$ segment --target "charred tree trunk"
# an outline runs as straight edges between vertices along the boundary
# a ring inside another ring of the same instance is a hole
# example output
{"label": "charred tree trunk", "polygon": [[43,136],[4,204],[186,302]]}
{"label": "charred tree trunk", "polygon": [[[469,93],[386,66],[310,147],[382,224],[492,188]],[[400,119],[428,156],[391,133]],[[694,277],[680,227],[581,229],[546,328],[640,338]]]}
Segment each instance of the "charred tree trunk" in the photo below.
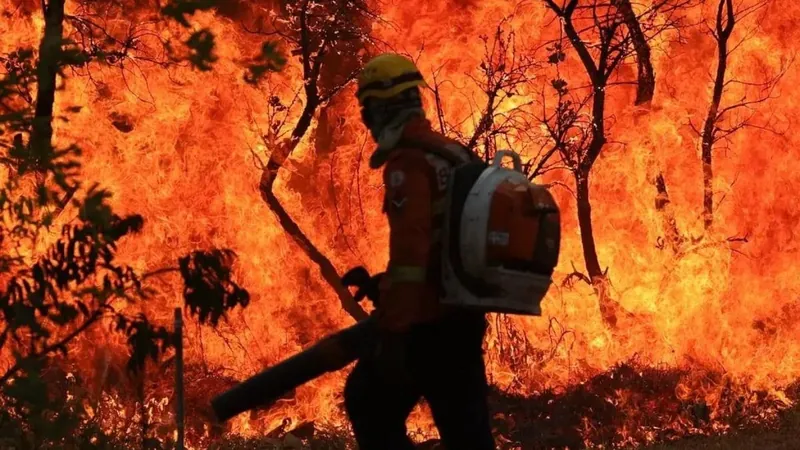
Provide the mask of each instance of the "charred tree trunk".
{"label": "charred tree trunk", "polygon": [[[590,82],[592,105],[590,127],[578,127],[580,138],[576,148],[568,147],[567,159],[576,181],[578,219],[587,274],[577,273],[570,276],[590,281],[596,292],[603,321],[617,338],[624,340],[628,337],[628,327],[635,324],[639,331],[654,336],[654,330],[648,326],[642,315],[628,312],[612,298],[607,271],[602,269],[599,260],[593,230],[589,180],[594,165],[607,142],[605,125],[606,91],[609,81],[623,62],[635,53],[639,61],[638,86],[636,104],[648,103],[653,96],[655,80],[647,38],[629,0],[594,1],[590,2],[543,0],[560,20],[565,34],[580,60]],[[579,31],[575,26],[573,15],[577,12],[582,19],[595,24]],[[664,2],[652,6],[650,13],[669,6]],[[624,329],[627,333],[616,333]]]}
{"label": "charred tree trunk", "polygon": [[593,229],[589,185],[589,172],[584,173],[579,171],[575,173],[577,202],[577,211],[584,259],[586,268],[589,276],[593,283],[597,280],[605,277],[600,265],[593,233]]}
{"label": "charred tree trunk", "polygon": [[632,7],[630,0],[614,0],[611,4],[616,6],[622,15],[625,23],[631,34],[631,38],[637,57],[638,76],[637,93],[635,104],[639,105],[650,102],[653,98],[655,87],[655,75],[651,60],[651,50],[649,45],[640,25],[637,17]]}
{"label": "charred tree trunk", "polygon": [[329,259],[309,239],[276,197],[273,189],[275,180],[280,170],[300,141],[306,134],[318,109],[328,98],[322,98],[320,92],[320,75],[323,68],[323,61],[330,49],[331,42],[325,39],[318,45],[312,44],[313,37],[310,29],[308,12],[309,2],[304,2],[299,14],[299,28],[298,51],[302,61],[305,99],[305,105],[300,117],[291,134],[290,138],[273,149],[262,175],[260,186],[262,197],[269,207],[278,218],[280,224],[284,230],[310,259],[317,265],[324,280],[334,289],[345,311],[358,321],[368,318],[367,314],[353,298],[349,291],[342,285],[339,274]]}
{"label": "charred tree trunk", "polygon": [[665,234],[663,243],[658,244],[669,247],[673,254],[677,254],[680,250],[684,240],[678,228],[668,191],[667,190],[666,181],[662,173],[659,172],[656,177],[655,184],[657,194],[655,202],[655,209],[663,215],[663,225]]}
{"label": "charred tree trunk", "polygon": [[45,152],[52,144],[53,129],[52,124],[57,79],[63,36],[63,24],[65,12],[65,0],[50,0],[44,9],[45,25],[44,35],[39,45],[39,59],[37,69],[37,93],[35,111],[30,139],[30,146],[33,151],[39,153]]}
{"label": "charred tree trunk", "polygon": [[[34,116],[29,143],[29,147],[34,155],[43,155],[51,151],[53,132],[52,124],[58,73],[61,60],[64,27],[65,9],[65,0],[51,0],[44,5],[45,31],[39,47],[39,59],[37,67],[37,92]],[[58,215],[72,198],[77,189],[76,185],[67,190],[63,198],[57,202],[55,214]],[[43,175],[37,178],[39,183],[46,183]]]}
{"label": "charred tree trunk", "polygon": [[288,213],[274,193],[274,182],[282,166],[310,125],[316,105],[308,103],[301,119],[292,134],[291,140],[280,145],[272,153],[265,168],[260,185],[260,190],[262,197],[269,207],[278,218],[280,224],[284,230],[294,241],[312,262],[317,265],[323,278],[334,290],[338,296],[344,310],[357,321],[365,319],[368,315],[353,298],[349,291],[341,284],[341,278],[333,264],[312,242]]}
{"label": "charred tree trunk", "polygon": [[598,297],[598,303],[603,322],[612,329],[617,328],[618,316],[621,308],[611,296],[608,290],[609,282],[605,271],[601,269],[594,237],[589,185],[589,172],[575,172],[578,220],[585,264],[589,279]]}
{"label": "charred tree trunk", "polygon": [[705,229],[709,230],[713,224],[713,148],[716,138],[719,111],[724,88],[727,68],[728,46],[728,41],[735,25],[735,17],[732,0],[720,0],[716,18],[716,30],[714,35],[717,42],[717,68],[714,83],[712,97],[702,131],[701,140],[701,156],[703,171],[703,220]]}
{"label": "charred tree trunk", "polygon": [[589,192],[589,177],[593,166],[606,142],[604,112],[605,114],[605,91],[606,83],[604,77],[598,75],[591,80],[594,86],[594,92],[592,108],[592,138],[588,147],[575,172],[577,195],[577,204],[579,224],[586,268],[590,278],[595,285],[599,282],[604,282],[605,275],[600,266],[593,231],[590,199]]}
{"label": "charred tree trunk", "polygon": [[606,274],[600,264],[594,235],[590,194],[590,174],[593,166],[606,142],[604,114],[605,110],[605,91],[606,83],[604,78],[592,78],[595,89],[592,110],[592,119],[593,132],[592,139],[586,151],[575,172],[578,220],[585,264],[589,279],[598,297],[598,303],[601,315],[605,324],[612,329],[617,329],[618,318],[620,314],[628,315],[611,296],[609,289],[609,281]]}
{"label": "charred tree trunk", "polygon": [[[577,150],[576,161],[572,168],[576,182],[578,219],[585,265],[589,279],[598,296],[599,308],[604,322],[610,329],[616,329],[619,316],[631,317],[631,314],[621,308],[619,304],[611,298],[609,291],[609,282],[605,271],[601,269],[594,236],[589,189],[589,180],[592,169],[607,141],[605,125],[606,90],[608,80],[624,57],[623,53],[613,54],[616,45],[612,43],[617,29],[625,22],[630,26],[635,22],[636,28],[640,30],[636,18],[630,9],[627,19],[620,1],[616,3],[621,12],[622,22],[617,22],[599,30],[600,38],[599,52],[596,61],[574,24],[572,17],[578,6],[578,0],[570,0],[562,7],[552,0],[544,0],[547,5],[562,21],[565,33],[583,65],[592,87],[591,138],[586,148]],[[649,99],[646,85],[639,98]],[[640,82],[640,87],[647,84],[647,74]],[[649,51],[643,51],[640,56],[649,56]]]}
{"label": "charred tree trunk", "polygon": [[592,120],[591,141],[585,151],[578,150],[581,154],[577,154],[577,162],[573,170],[576,180],[578,216],[585,263],[588,274],[593,284],[605,278],[604,274],[600,267],[593,232],[589,191],[589,174],[606,141],[604,124],[606,75],[608,53],[604,49],[600,56],[600,64],[596,64],[590,52],[572,23],[572,16],[578,4],[577,0],[570,0],[565,7],[561,7],[551,0],[545,0],[546,4],[562,19],[565,33],[580,59],[592,84],[593,91],[592,106]]}

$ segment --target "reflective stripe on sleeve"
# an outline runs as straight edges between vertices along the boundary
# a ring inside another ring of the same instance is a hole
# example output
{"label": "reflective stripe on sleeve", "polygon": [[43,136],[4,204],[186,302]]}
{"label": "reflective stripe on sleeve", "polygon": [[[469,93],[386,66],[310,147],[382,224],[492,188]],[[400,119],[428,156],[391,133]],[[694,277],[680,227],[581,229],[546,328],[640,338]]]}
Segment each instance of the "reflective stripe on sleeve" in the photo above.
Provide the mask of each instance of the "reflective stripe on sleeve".
{"label": "reflective stripe on sleeve", "polygon": [[389,275],[392,282],[425,282],[427,274],[425,267],[415,266],[394,266],[389,269]]}

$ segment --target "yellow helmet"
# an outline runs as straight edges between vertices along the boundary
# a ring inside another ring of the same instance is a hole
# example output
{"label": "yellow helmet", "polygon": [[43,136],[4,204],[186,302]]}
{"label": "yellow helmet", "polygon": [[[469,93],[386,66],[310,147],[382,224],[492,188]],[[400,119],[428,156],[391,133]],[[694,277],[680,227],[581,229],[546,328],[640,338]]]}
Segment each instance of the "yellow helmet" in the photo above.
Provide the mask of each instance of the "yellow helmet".
{"label": "yellow helmet", "polygon": [[364,67],[358,77],[358,85],[357,96],[359,103],[363,105],[364,101],[368,98],[390,98],[412,87],[426,86],[422,76],[415,64],[409,58],[396,54],[387,53],[378,56],[369,61]]}

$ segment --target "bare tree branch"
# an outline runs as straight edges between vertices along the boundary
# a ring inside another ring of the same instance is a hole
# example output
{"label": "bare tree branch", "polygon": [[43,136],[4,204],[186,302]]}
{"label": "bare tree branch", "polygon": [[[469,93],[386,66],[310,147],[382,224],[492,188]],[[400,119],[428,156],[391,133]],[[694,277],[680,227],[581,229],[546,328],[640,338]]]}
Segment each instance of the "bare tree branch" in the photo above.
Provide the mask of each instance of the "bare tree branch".
{"label": "bare tree branch", "polygon": [[[610,328],[615,328],[619,317],[631,317],[610,296],[607,269],[603,270],[599,262],[593,230],[590,196],[590,174],[595,163],[608,141],[609,120],[606,109],[607,92],[611,77],[617,73],[619,67],[634,54],[638,60],[637,105],[651,100],[654,90],[654,76],[650,59],[649,41],[681,21],[673,15],[687,0],[653,2],[637,16],[628,0],[593,0],[579,4],[578,0],[570,0],[562,7],[552,0],[543,0],[545,4],[560,20],[562,29],[583,67],[588,83],[588,94],[581,96],[572,93],[583,88],[568,88],[568,81],[562,78],[557,68],[563,57],[560,42],[548,48],[556,57],[550,59],[557,72],[551,84],[555,92],[555,108],[550,112],[545,105],[539,119],[565,164],[573,172],[576,188],[577,212],[587,276],[596,291],[603,320]],[[670,18],[664,25],[656,18],[661,13]],[[576,270],[569,279],[577,277]]]}
{"label": "bare tree branch", "polygon": [[[332,51],[349,42],[360,42],[365,36],[357,23],[356,17],[374,17],[362,0],[337,0],[323,4],[305,0],[291,2],[286,8],[288,18],[285,25],[274,22],[277,31],[287,42],[297,44],[291,53],[301,58],[304,100],[302,110],[288,138],[278,141],[275,137],[280,135],[286,121],[270,125],[270,139],[265,139],[271,151],[263,172],[260,186],[261,196],[276,216],[284,230],[318,267],[322,276],[337,294],[345,310],[356,320],[366,319],[366,313],[354,300],[349,291],[341,285],[340,277],[332,263],[313,243],[292,218],[275,195],[274,182],[285,163],[307,132],[318,109],[333,98],[347,84],[354,78],[355,72],[350,73],[340,82],[328,88],[321,88],[321,75]],[[276,104],[283,104],[275,94],[270,94]]]}
{"label": "bare tree branch", "polygon": [[26,358],[22,359],[7,369],[0,378],[0,385],[4,385],[9,379],[13,377],[23,368],[23,364],[27,361],[38,359],[46,355],[49,355],[61,349],[65,348],[77,337],[100,320],[103,316],[104,310],[97,310],[80,325],[60,339],[36,351],[29,353]]}
{"label": "bare tree branch", "polygon": [[486,36],[481,36],[484,46],[484,56],[480,66],[480,78],[470,75],[472,79],[481,89],[485,97],[485,105],[481,111],[480,116],[472,136],[466,144],[468,148],[474,149],[480,139],[484,140],[485,159],[490,160],[495,149],[491,138],[503,132],[497,123],[498,116],[505,114],[508,121],[512,119],[508,116],[521,111],[520,106],[504,114],[499,111],[507,100],[522,93],[521,89],[532,80],[532,70],[538,66],[534,59],[523,50],[517,47],[516,34],[513,30],[506,33],[504,29],[510,18],[506,17],[498,24],[491,40]]}
{"label": "bare tree branch", "polygon": [[[713,82],[712,93],[702,130],[698,130],[693,124],[689,124],[700,137],[702,170],[703,168],[703,223],[706,230],[710,230],[714,222],[714,191],[713,186],[714,178],[713,159],[714,147],[717,142],[728,137],[742,128],[750,126],[755,114],[753,107],[772,99],[774,91],[789,66],[787,65],[776,74],[760,82],[742,82],[728,78],[729,59],[734,50],[753,34],[755,29],[748,31],[739,43],[732,47],[729,42],[736,26],[746,17],[760,10],[768,4],[770,0],[762,0],[738,10],[733,0],[719,0],[713,26],[707,26],[717,45],[716,71]],[[748,98],[747,92],[736,102],[723,106],[724,96],[727,88],[733,84],[754,87],[758,90],[755,98]],[[743,108],[750,112],[743,118],[730,116]]]}

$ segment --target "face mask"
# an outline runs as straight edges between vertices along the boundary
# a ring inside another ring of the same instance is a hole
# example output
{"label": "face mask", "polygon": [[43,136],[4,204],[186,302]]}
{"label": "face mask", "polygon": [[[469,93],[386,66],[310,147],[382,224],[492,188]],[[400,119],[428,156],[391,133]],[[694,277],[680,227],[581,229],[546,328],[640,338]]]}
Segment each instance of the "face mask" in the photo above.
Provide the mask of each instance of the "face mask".
{"label": "face mask", "polygon": [[382,130],[386,124],[386,114],[378,108],[369,103],[361,108],[361,117],[364,124],[369,130],[373,140],[377,142],[378,139]]}
{"label": "face mask", "polygon": [[418,90],[407,90],[396,97],[391,99],[371,99],[367,100],[361,110],[361,116],[363,123],[367,126],[374,141],[378,142],[381,135],[385,128],[398,118],[400,118],[410,110],[421,110],[422,106]]}

